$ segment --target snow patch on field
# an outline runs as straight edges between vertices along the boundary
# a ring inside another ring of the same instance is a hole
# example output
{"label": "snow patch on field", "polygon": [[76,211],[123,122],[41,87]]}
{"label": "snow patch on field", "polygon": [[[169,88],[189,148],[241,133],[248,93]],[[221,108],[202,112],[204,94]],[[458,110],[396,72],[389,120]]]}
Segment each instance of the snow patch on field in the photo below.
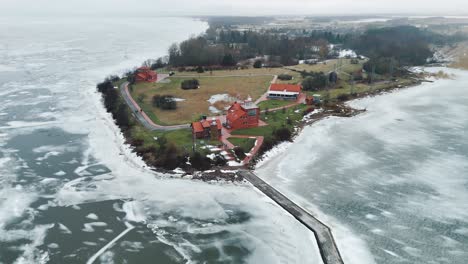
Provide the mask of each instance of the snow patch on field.
{"label": "snow patch on field", "polygon": [[214,94],[216,95],[212,95],[207,101],[211,104],[215,104],[217,102],[222,101],[233,102],[237,100],[236,98],[232,97],[228,94]]}
{"label": "snow patch on field", "polygon": [[343,58],[347,57],[356,58],[357,56],[356,52],[352,50],[346,49],[344,49],[339,51],[339,58]]}
{"label": "snow patch on field", "polygon": [[209,106],[209,108],[208,108],[210,112],[214,114],[218,114],[222,112],[222,111],[213,106]]}

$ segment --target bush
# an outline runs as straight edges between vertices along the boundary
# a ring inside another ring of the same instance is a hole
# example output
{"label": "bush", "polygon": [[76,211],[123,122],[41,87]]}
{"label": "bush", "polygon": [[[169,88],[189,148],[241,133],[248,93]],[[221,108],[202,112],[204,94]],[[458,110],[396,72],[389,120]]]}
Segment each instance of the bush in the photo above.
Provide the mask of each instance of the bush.
{"label": "bush", "polygon": [[131,85],[136,83],[136,79],[134,75],[132,74],[127,76],[127,80]]}
{"label": "bush", "polygon": [[227,163],[226,159],[221,155],[216,155],[213,161],[216,166],[225,166]]}
{"label": "bush", "polygon": [[177,103],[172,95],[154,95],[153,98],[152,102],[153,106],[164,110],[173,110],[177,108]]}
{"label": "bush", "polygon": [[274,147],[276,143],[272,138],[268,137],[267,136],[264,140],[264,141],[259,150],[258,156],[262,155],[261,154],[266,152],[270,150]]}
{"label": "bush", "polygon": [[235,147],[234,150],[234,152],[238,159],[243,160],[246,156],[245,151],[240,147]]}
{"label": "bush", "polygon": [[194,152],[190,157],[190,162],[193,168],[197,169],[198,170],[206,170],[210,168],[211,166],[211,161],[209,158],[205,157],[200,153],[198,152]]}
{"label": "bush", "polygon": [[262,66],[263,62],[260,60],[256,60],[253,65],[254,68],[262,68]]}
{"label": "bush", "polygon": [[202,66],[198,66],[196,70],[197,73],[204,73],[204,68]]}
{"label": "bush", "polygon": [[164,168],[168,170],[173,170],[179,166],[182,162],[183,161],[183,157],[178,156],[178,151],[177,147],[173,144],[169,144],[165,150],[166,151],[159,151],[163,153],[159,153],[158,158],[155,162],[155,166]]}
{"label": "bush", "polygon": [[190,80],[184,80],[181,84],[181,88],[185,90],[194,89],[198,89],[200,84],[199,85],[199,81],[196,79],[192,79]]}
{"label": "bush", "polygon": [[279,76],[278,74],[278,79],[281,80],[286,81],[294,79],[292,78],[294,77],[288,74],[280,74]]}
{"label": "bush", "polygon": [[274,131],[273,134],[274,138],[278,141],[287,141],[291,140],[292,135],[291,131],[287,128],[285,126]]}
{"label": "bush", "polygon": [[284,66],[284,65],[279,62],[273,61],[269,62],[268,63],[265,67],[272,68],[280,68]]}
{"label": "bush", "polygon": [[157,62],[152,63],[150,67],[152,71],[153,70],[154,70],[162,68],[166,66],[167,64],[163,62],[162,58],[159,58],[155,61]]}
{"label": "bush", "polygon": [[222,61],[221,60],[221,65],[226,66],[235,66],[237,63],[232,54],[226,54],[225,56],[224,54]]}
{"label": "bush", "polygon": [[307,91],[317,91],[322,89],[326,87],[327,81],[327,76],[322,72],[317,73],[313,72],[308,73],[306,72],[301,72],[302,76],[305,78],[302,83],[303,89]]}
{"label": "bush", "polygon": [[120,80],[119,76],[115,75],[112,75],[108,76],[105,80],[105,82],[109,81],[111,82],[115,82]]}
{"label": "bush", "polygon": [[139,103],[143,103],[144,99],[145,100],[147,96],[146,94],[140,94],[137,96],[137,100]]}
{"label": "bush", "polygon": [[313,107],[308,107],[305,111],[304,109],[303,115],[306,115],[314,111],[316,109]]}
{"label": "bush", "polygon": [[349,100],[349,95],[347,94],[341,94],[336,98],[341,101],[345,101]]}

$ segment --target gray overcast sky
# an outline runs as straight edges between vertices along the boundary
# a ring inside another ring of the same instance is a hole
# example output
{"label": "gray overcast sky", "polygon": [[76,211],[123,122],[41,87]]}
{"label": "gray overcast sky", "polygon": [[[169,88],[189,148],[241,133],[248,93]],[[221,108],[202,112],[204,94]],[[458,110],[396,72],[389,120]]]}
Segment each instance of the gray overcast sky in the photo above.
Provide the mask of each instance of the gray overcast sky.
{"label": "gray overcast sky", "polygon": [[388,14],[392,13],[439,15],[468,15],[468,0],[349,0],[228,0],[99,0],[0,0],[0,14],[27,14],[67,14],[122,13],[136,13],[152,15],[249,15],[308,14],[314,15],[321,14]]}

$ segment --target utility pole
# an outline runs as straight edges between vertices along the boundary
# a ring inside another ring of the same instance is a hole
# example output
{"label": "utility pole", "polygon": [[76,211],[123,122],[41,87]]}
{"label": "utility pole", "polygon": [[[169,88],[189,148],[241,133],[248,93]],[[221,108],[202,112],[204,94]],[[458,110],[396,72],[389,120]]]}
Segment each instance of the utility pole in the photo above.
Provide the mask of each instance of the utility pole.
{"label": "utility pole", "polygon": [[393,79],[394,71],[394,66],[395,68],[393,57],[390,62],[390,78]]}
{"label": "utility pole", "polygon": [[330,94],[329,83],[329,79],[327,75],[326,82],[326,92],[325,99],[327,103],[328,103],[328,102],[330,99]]}
{"label": "utility pole", "polygon": [[192,153],[195,153],[196,146],[195,133],[192,133]]}

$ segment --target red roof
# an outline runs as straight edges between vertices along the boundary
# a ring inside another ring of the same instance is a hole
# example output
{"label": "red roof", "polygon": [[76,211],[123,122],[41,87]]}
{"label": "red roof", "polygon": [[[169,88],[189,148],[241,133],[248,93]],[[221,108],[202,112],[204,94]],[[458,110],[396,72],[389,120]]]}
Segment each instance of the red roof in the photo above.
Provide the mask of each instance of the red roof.
{"label": "red roof", "polygon": [[284,92],[283,91],[289,92],[293,92],[300,93],[301,91],[301,87],[300,85],[286,84],[271,84],[269,90],[272,91]]}
{"label": "red roof", "polygon": [[149,71],[152,69],[146,66],[141,66],[143,67],[140,67],[136,70],[141,71]]}
{"label": "red roof", "polygon": [[138,68],[135,75],[136,81],[140,81],[153,82],[157,81],[157,73],[149,68],[147,67],[142,67]]}
{"label": "red roof", "polygon": [[196,133],[203,132],[204,130],[201,122],[193,122],[192,125],[193,131]]}
{"label": "red roof", "polygon": [[[193,130],[195,133],[202,132],[203,132],[205,128],[210,128],[213,120],[201,120],[203,121],[193,122],[192,125]],[[219,130],[222,129],[222,124],[220,120],[218,119],[216,119],[216,123],[217,127]]]}
{"label": "red roof", "polygon": [[243,107],[238,102],[234,102],[229,109],[229,111],[232,111],[243,110]]}
{"label": "red roof", "polygon": [[245,109],[238,103],[236,102],[228,109],[227,118],[228,120],[232,122],[240,118],[246,114],[246,113]]}

